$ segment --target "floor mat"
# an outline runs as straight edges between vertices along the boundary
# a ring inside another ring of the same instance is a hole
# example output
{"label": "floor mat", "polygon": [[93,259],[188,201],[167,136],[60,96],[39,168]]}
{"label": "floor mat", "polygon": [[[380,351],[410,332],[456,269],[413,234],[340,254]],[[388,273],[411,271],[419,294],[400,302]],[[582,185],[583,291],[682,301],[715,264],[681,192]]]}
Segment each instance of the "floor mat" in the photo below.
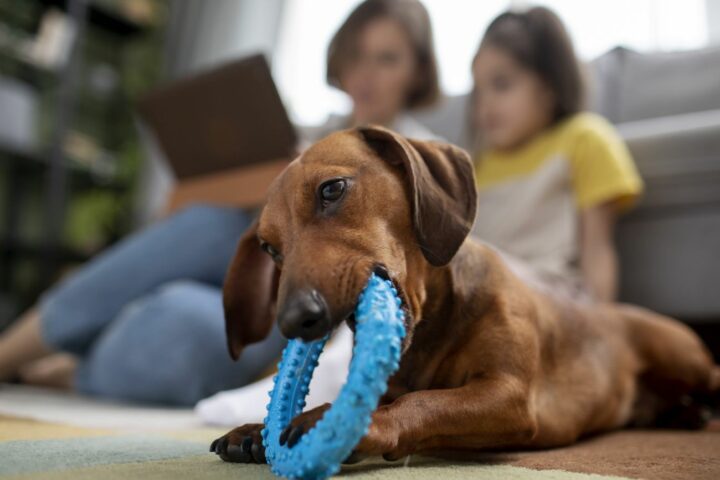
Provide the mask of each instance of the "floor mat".
{"label": "floor mat", "polygon": [[[343,467],[342,476],[360,479],[437,479],[450,480],[468,478],[486,479],[595,480],[625,478],[670,479],[686,478],[715,480],[720,477],[720,424],[715,424],[710,429],[700,432],[619,432],[591,439],[566,448],[535,452],[484,454],[445,454],[435,458],[416,455],[397,462],[386,462],[380,459],[371,459],[356,465]],[[125,480],[129,478],[157,479],[176,478],[199,479],[274,478],[266,466],[226,464],[206,451],[210,441],[224,432],[209,428],[129,434],[124,431],[63,426],[24,419],[0,417],[0,479],[82,479]]]}
{"label": "floor mat", "polygon": [[190,428],[201,427],[202,423],[191,409],[152,407],[100,400],[76,394],[45,388],[11,384],[0,384],[0,415],[28,418],[47,422],[93,428],[113,428],[151,430]]}
{"label": "floor mat", "polygon": [[[701,480],[720,480],[720,421],[716,420],[711,423],[708,428],[702,431],[627,430],[615,432],[588,439],[567,447],[549,450],[485,455],[484,460],[533,469],[553,469],[641,479],[666,480],[686,479]],[[455,461],[478,460],[478,454],[447,453],[442,458]]]}
{"label": "floor mat", "polygon": [[[0,412],[6,411],[8,406],[17,413],[0,417],[0,479],[33,478],[126,480],[130,478],[156,479],[177,478],[200,479],[273,478],[267,466],[226,464],[206,451],[211,440],[224,433],[223,429],[201,427],[185,412],[140,408],[61,396],[23,390],[23,396],[8,395],[9,389],[1,388],[0,393]],[[445,453],[434,458],[416,455],[393,463],[374,458],[342,469],[342,476],[360,479],[462,479],[470,477],[480,479],[600,480],[613,478],[680,479],[720,480],[720,422],[716,421],[707,429],[699,432],[674,431],[622,431],[596,437],[565,448],[542,451],[488,454]],[[17,410],[32,413],[35,420],[21,417]],[[47,422],[47,417],[55,418],[55,422]],[[60,400],[63,408],[53,404]],[[18,405],[19,398],[26,403]]]}
{"label": "floor mat", "polygon": [[[275,478],[266,466],[227,464],[206,451],[210,441],[222,432],[210,429],[142,434],[115,433],[111,431],[60,426],[24,419],[0,417],[0,431],[4,432],[0,442],[0,476],[3,480],[16,479],[83,479],[124,480],[131,478],[156,479],[198,479],[211,478],[215,480],[244,478],[263,479]],[[342,476],[358,479],[437,479],[450,480],[472,478],[494,480],[506,479],[513,480],[610,480],[618,477],[594,475],[549,469],[538,469],[500,464],[490,459],[458,460],[413,456],[408,459],[396,462],[386,462],[381,459],[371,459],[356,465],[343,467]]]}

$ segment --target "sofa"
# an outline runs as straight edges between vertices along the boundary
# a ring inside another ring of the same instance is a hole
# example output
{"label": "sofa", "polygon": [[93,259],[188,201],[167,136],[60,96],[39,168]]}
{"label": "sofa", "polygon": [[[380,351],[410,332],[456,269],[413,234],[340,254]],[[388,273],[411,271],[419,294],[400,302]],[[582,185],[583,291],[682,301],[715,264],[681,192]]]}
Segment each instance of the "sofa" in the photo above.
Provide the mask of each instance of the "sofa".
{"label": "sofa", "polygon": [[[589,108],[605,116],[614,124],[627,143],[646,183],[646,191],[636,208],[620,220],[617,232],[617,241],[621,263],[620,300],[640,305],[691,322],[720,322],[720,48],[714,47],[697,51],[643,54],[623,48],[614,49],[586,65],[590,88]],[[418,120],[449,140],[466,148],[470,147],[469,134],[462,126],[468,114],[468,95],[445,98],[435,110],[417,113]]]}

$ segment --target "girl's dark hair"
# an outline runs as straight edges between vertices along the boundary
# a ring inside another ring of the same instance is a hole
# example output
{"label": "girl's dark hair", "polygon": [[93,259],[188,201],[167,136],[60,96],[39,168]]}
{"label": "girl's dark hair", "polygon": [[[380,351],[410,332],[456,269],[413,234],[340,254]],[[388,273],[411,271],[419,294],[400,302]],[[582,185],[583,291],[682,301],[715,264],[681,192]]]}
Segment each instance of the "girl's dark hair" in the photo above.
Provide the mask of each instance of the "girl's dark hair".
{"label": "girl's dark hair", "polygon": [[368,24],[377,19],[389,18],[399,23],[408,35],[416,57],[418,71],[416,83],[406,99],[406,108],[412,108],[431,105],[439,96],[439,84],[430,18],[426,9],[418,0],[366,0],[355,8],[336,33],[330,43],[327,54],[327,80],[330,85],[341,88],[339,79],[341,71],[346,67],[348,60],[353,58],[353,53],[360,33]]}
{"label": "girl's dark hair", "polygon": [[508,11],[495,18],[488,27],[478,50],[486,46],[491,46],[505,51],[524,67],[538,74],[555,95],[556,101],[554,116],[555,122],[580,111],[584,102],[584,88],[581,70],[573,49],[572,42],[562,22],[555,13],[545,7],[535,7],[523,12]]}

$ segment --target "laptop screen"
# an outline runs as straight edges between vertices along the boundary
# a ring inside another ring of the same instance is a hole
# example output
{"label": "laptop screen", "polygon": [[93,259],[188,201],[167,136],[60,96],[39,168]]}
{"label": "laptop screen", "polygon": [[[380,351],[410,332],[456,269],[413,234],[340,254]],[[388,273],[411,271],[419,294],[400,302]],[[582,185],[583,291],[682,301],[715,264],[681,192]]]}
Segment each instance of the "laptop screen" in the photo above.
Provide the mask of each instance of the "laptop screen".
{"label": "laptop screen", "polygon": [[181,179],[268,161],[292,157],[297,145],[297,137],[281,101],[264,55],[255,55],[162,87],[145,96],[139,103],[138,110],[155,135],[177,177]]}

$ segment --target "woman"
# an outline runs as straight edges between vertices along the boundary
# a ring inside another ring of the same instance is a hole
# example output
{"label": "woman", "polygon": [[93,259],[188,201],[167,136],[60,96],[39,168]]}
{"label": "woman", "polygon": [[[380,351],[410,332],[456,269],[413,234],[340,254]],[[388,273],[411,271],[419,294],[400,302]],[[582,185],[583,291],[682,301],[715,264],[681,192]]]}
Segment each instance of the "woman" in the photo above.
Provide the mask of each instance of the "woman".
{"label": "woman", "polygon": [[[188,406],[217,391],[238,387],[255,380],[277,357],[286,343],[276,328],[264,342],[246,348],[236,364],[227,355],[221,295],[223,277],[237,241],[251,219],[239,209],[195,205],[113,246],[42,297],[41,302],[0,337],[0,381],[18,377],[25,382],[74,389],[86,394],[119,399]],[[368,0],[357,7],[337,32],[328,49],[328,82],[346,92],[353,101],[352,113],[344,117],[332,117],[324,126],[304,131],[304,146],[335,130],[368,123],[382,124],[408,136],[431,139],[433,135],[407,116],[405,110],[432,103],[438,97],[438,83],[428,11],[416,0]]]}
{"label": "woman", "polygon": [[334,131],[364,124],[378,124],[386,126],[409,137],[424,138],[436,138],[431,132],[408,115],[408,110],[432,105],[439,97],[438,78],[429,16],[422,4],[416,0],[368,0],[359,5],[350,15],[336,33],[330,43],[327,54],[327,83],[346,93],[352,101],[352,112],[348,115],[331,115],[325,124],[319,127],[303,129],[304,139],[313,142]]}

